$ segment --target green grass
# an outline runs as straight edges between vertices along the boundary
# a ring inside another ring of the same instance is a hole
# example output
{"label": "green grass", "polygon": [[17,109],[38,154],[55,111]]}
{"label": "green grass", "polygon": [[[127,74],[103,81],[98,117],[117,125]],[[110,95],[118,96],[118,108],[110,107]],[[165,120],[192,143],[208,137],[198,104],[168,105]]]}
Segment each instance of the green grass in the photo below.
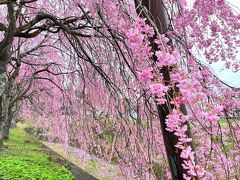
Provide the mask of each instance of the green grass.
{"label": "green grass", "polygon": [[28,135],[24,132],[23,128],[18,127],[18,128],[11,130],[10,135],[10,140],[5,143],[6,149],[0,151],[0,179],[9,180],[37,180],[35,179],[42,180],[72,180],[73,178],[71,173],[63,166],[55,162],[51,161],[51,155],[46,152],[44,146],[33,137]]}

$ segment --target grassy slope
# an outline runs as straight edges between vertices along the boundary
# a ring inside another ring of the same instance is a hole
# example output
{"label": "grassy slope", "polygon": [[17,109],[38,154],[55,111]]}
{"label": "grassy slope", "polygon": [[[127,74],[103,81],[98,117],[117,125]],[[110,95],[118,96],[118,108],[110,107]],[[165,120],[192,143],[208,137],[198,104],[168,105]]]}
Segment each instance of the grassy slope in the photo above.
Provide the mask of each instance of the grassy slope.
{"label": "grassy slope", "polygon": [[69,180],[73,179],[71,173],[64,167],[60,165],[55,162],[51,161],[51,155],[47,154],[42,144],[36,140],[32,137],[27,135],[21,127],[19,127],[11,131],[10,136],[10,140],[4,144],[9,147],[0,152],[0,179],[8,180],[6,179],[17,180],[21,179],[24,180],[36,179],[43,180],[56,180],[60,179]]}

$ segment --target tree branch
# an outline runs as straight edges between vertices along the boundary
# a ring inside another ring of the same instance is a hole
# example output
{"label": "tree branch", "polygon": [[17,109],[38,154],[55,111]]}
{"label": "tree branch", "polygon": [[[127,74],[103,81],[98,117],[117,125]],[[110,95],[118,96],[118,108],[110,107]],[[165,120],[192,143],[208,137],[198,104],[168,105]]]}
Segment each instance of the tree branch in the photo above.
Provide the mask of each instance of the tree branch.
{"label": "tree branch", "polygon": [[9,0],[0,0],[0,5],[7,4],[9,3]]}

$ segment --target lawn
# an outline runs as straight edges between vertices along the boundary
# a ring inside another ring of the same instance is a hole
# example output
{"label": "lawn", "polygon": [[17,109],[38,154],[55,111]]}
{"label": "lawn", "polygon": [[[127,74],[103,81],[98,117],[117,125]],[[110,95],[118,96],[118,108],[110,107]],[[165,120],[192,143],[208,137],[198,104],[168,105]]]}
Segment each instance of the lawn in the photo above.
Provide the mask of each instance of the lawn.
{"label": "lawn", "polygon": [[10,140],[5,143],[6,148],[0,152],[0,179],[9,180],[37,180],[35,179],[42,180],[72,180],[73,178],[72,174],[63,166],[54,161],[50,154],[46,152],[46,150],[42,144],[33,137],[28,135],[24,132],[23,127],[18,127],[15,129],[11,130],[10,135]]}

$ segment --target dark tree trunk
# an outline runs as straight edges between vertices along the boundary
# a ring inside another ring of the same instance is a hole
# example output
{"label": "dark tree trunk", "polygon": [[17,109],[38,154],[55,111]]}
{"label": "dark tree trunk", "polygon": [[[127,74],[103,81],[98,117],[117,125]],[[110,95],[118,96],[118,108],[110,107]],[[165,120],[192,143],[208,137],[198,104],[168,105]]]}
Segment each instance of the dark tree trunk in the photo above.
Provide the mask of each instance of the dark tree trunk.
{"label": "dark tree trunk", "polygon": [[5,121],[4,121],[1,131],[2,136],[1,134],[1,136],[3,140],[8,140],[9,138],[9,134],[13,119],[14,119],[14,115],[15,115],[17,111],[15,110],[14,109],[13,104],[10,104],[8,110],[8,115]]}
{"label": "dark tree trunk", "polygon": [[10,99],[8,88],[7,66],[10,60],[11,54],[11,49],[14,38],[14,37],[16,30],[16,16],[13,1],[10,1],[6,4],[7,8],[7,18],[8,22],[7,29],[4,33],[4,37],[2,41],[0,43],[0,143],[2,146],[4,138],[2,136],[2,129],[4,124],[8,119],[8,111],[9,107]]}
{"label": "dark tree trunk", "polygon": [[[6,94],[6,87],[8,82],[7,82],[8,80],[6,76],[6,69],[5,71],[3,63],[0,63],[0,65],[3,65],[0,68],[0,142],[1,148],[3,145],[4,138],[2,136],[3,131],[3,127],[7,119],[8,113],[8,107],[9,103],[8,98]],[[0,62],[3,62],[3,60],[1,60],[1,55],[0,57]]]}
{"label": "dark tree trunk", "polygon": [[14,79],[7,79],[5,83],[4,81],[4,86],[2,86],[3,89],[1,94],[0,95],[0,144],[2,144],[2,142],[9,139],[9,132],[14,118],[17,114],[19,110],[18,103],[19,101],[14,100],[11,94],[14,89]]}
{"label": "dark tree trunk", "polygon": [[[162,105],[157,105],[158,114],[160,121],[160,122],[162,129],[162,133],[166,150],[166,152],[167,156],[172,177],[173,180],[182,180],[183,178],[183,174],[187,172],[186,171],[182,166],[183,160],[180,156],[181,150],[175,147],[178,141],[178,137],[173,134],[173,133],[166,130],[166,118],[169,113],[170,113],[169,106],[166,104]],[[145,18],[148,16],[154,21],[157,28],[160,34],[165,34],[168,30],[169,22],[168,24],[168,19],[166,15],[166,11],[164,6],[162,0],[135,0],[136,7],[138,7],[137,10],[139,14],[142,9],[142,8],[146,8],[150,14],[144,13],[144,10],[141,15],[141,16]],[[164,67],[160,70],[163,75],[165,82],[169,82],[170,78],[170,76],[169,72],[171,68],[172,67]],[[155,51],[159,50],[157,46],[154,42],[155,37],[151,39],[150,40],[153,51]],[[187,114],[187,112],[185,107],[184,104],[181,108],[181,110],[183,114]],[[190,132],[189,124],[187,122],[188,130],[188,135],[191,137]],[[173,94],[171,90],[170,92],[168,92],[171,97],[173,97]],[[154,61],[157,61],[157,57],[153,56]],[[175,86],[175,91],[179,92],[179,91]],[[151,25],[149,21],[147,21],[150,25]]]}
{"label": "dark tree trunk", "polygon": [[2,144],[6,137],[4,135],[5,131],[6,132],[8,131],[6,130],[9,118],[9,106],[10,100],[8,94],[8,92],[7,94],[5,90],[1,95],[0,98],[0,144]]}

